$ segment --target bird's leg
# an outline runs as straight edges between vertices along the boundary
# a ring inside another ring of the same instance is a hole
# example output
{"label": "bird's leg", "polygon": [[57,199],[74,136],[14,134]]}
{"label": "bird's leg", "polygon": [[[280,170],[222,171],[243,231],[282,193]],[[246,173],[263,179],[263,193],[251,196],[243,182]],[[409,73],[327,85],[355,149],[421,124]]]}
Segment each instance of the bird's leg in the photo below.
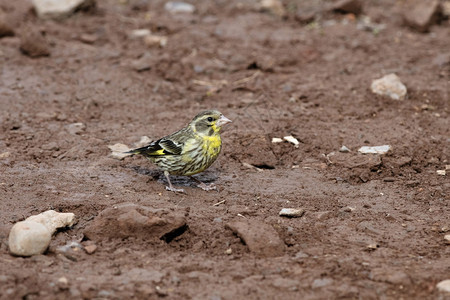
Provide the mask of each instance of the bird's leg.
{"label": "bird's leg", "polygon": [[164,171],[164,174],[168,182],[169,186],[166,186],[166,190],[174,192],[178,192],[183,193],[185,192],[184,189],[178,189],[173,187],[169,177],[170,176],[168,171]]}
{"label": "bird's leg", "polygon": [[206,191],[215,190],[217,191],[217,188],[215,184],[213,183],[209,184],[209,185],[204,183],[196,178],[192,176],[191,177],[192,179],[197,182],[197,187],[198,187]]}

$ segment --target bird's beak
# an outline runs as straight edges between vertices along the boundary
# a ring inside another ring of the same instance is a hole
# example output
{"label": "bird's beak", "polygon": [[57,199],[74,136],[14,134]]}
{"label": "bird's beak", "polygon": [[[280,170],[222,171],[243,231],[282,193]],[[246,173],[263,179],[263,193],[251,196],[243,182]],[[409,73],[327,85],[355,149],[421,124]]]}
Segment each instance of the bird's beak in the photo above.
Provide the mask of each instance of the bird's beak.
{"label": "bird's beak", "polygon": [[220,127],[228,123],[229,123],[233,122],[224,116],[222,114],[218,120],[217,119],[216,126]]}

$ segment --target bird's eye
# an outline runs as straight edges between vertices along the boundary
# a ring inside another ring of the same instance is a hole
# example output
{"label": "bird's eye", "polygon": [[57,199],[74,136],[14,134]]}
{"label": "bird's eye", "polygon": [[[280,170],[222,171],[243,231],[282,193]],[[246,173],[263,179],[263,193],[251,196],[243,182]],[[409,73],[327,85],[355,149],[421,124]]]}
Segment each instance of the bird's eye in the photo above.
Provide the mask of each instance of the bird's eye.
{"label": "bird's eye", "polygon": [[212,122],[213,120],[213,118],[212,117],[208,117],[207,120],[208,122]]}

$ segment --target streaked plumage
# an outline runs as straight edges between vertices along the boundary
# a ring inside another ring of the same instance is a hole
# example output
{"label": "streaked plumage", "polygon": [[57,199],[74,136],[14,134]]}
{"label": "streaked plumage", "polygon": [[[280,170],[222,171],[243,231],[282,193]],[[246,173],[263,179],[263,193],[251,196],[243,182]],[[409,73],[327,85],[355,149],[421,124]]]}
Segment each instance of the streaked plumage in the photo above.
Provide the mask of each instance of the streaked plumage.
{"label": "streaked plumage", "polygon": [[[129,151],[129,153],[140,154],[146,157],[152,162],[162,169],[168,181],[169,185],[166,189],[173,191],[183,192],[183,189],[175,189],[170,182],[169,174],[190,176],[201,172],[207,169],[216,159],[220,153],[222,144],[220,134],[221,127],[231,121],[225,117],[220,112],[213,110],[208,110],[200,113],[185,127],[178,131],[153,142],[146,146]],[[209,186],[200,182],[199,187],[208,190],[216,188],[213,184]]]}

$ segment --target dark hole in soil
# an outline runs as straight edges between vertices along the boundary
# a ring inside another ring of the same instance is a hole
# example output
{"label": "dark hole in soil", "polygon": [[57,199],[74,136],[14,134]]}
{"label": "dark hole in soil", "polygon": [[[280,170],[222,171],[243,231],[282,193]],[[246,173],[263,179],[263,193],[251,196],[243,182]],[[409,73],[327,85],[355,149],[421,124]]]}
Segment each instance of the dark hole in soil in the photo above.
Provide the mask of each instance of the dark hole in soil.
{"label": "dark hole in soil", "polygon": [[265,164],[262,164],[258,165],[252,165],[255,167],[261,169],[271,169],[269,170],[275,169],[275,167],[270,165]]}
{"label": "dark hole in soil", "polygon": [[170,243],[173,239],[179,236],[185,232],[188,228],[188,227],[189,226],[185,225],[172,231],[166,234],[160,238],[162,240],[166,242],[166,243]]}

